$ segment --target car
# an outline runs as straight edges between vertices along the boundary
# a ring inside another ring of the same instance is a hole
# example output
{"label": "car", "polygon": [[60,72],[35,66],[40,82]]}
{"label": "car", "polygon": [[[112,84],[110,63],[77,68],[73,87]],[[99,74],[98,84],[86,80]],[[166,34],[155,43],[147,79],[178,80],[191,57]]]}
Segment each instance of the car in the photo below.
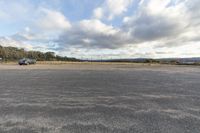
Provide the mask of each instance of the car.
{"label": "car", "polygon": [[35,59],[23,58],[24,59],[20,59],[18,63],[20,64],[18,65],[23,65],[36,64],[36,60]]}

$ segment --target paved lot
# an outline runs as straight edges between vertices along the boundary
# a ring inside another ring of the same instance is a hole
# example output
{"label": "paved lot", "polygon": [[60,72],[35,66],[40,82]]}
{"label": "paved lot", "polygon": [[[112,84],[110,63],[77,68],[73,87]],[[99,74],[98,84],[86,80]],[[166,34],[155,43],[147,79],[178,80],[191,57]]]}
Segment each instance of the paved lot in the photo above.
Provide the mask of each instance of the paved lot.
{"label": "paved lot", "polygon": [[196,67],[178,67],[158,66],[154,67],[150,66],[136,67],[124,65],[105,66],[100,68],[97,66],[89,67],[73,67],[68,65],[62,69],[55,68],[51,69],[41,69],[34,66],[34,69],[29,69],[29,66],[18,69],[13,66],[1,67],[5,69],[0,69],[0,133],[200,133],[200,68]]}

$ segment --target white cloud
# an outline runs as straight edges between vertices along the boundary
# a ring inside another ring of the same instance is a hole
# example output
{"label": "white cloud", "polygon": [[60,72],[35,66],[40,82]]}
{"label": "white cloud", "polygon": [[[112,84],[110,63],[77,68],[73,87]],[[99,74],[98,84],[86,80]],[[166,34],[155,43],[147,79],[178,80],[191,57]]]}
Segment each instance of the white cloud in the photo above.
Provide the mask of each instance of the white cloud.
{"label": "white cloud", "polygon": [[33,21],[32,21],[31,25],[24,28],[24,30],[20,31],[12,36],[14,38],[18,40],[31,41],[40,43],[41,42],[49,42],[55,39],[56,38],[63,32],[70,29],[71,25],[71,24],[68,20],[61,12],[40,7],[36,13],[35,13],[37,17],[36,17],[37,19]]}
{"label": "white cloud", "polygon": [[118,15],[122,15],[121,14],[127,11],[128,6],[130,6],[130,4],[131,4],[133,0],[107,0],[106,2],[108,12],[109,10],[110,16],[109,14],[109,19],[114,19],[112,18]]}
{"label": "white cloud", "polygon": [[147,6],[146,7],[148,10],[149,11],[152,13],[161,13],[161,12],[166,10],[167,5],[172,1],[170,0],[148,0]]}
{"label": "white cloud", "polygon": [[39,28],[47,31],[51,31],[55,32],[56,31],[60,31],[65,30],[71,27],[71,25],[69,21],[67,19],[61,12],[53,10],[45,9],[46,8],[41,8],[40,11],[41,15],[37,21],[36,23]]}
{"label": "white cloud", "polygon": [[93,17],[97,19],[101,19],[103,16],[103,9],[101,8],[96,8],[93,13]]}
{"label": "white cloud", "polygon": [[13,47],[23,48],[27,50],[32,50],[33,49],[32,45],[19,41],[12,39],[14,38],[8,37],[0,37],[0,45],[6,47],[10,46]]}
{"label": "white cloud", "polygon": [[95,17],[99,19],[103,18],[101,17],[105,17],[109,20],[111,20],[115,17],[121,15],[125,12],[127,11],[128,7],[129,6],[130,6],[133,1],[134,0],[105,0],[105,1],[102,5],[102,6],[95,9],[93,14],[94,14]]}
{"label": "white cloud", "polygon": [[[34,6],[27,1],[16,1],[0,0],[0,20],[4,22],[11,23],[21,22],[25,20],[27,21],[31,21],[33,18],[34,20],[34,12],[33,12],[35,8]],[[31,18],[30,16],[31,14]],[[29,20],[27,20],[28,18]]]}
{"label": "white cloud", "polygon": [[91,19],[93,20],[83,20],[79,22],[79,27],[86,32],[90,33],[89,32],[104,34],[111,35],[117,33],[115,32],[119,32],[115,29],[113,28],[115,27],[109,26],[103,23],[99,20],[95,19]]}

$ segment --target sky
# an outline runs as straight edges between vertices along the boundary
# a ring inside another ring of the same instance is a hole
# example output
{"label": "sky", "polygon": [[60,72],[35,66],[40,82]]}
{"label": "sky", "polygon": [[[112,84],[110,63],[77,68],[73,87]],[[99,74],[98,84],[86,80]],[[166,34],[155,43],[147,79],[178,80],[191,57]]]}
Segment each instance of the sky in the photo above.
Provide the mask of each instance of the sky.
{"label": "sky", "polygon": [[52,51],[59,55],[80,58],[89,58],[98,59],[103,58],[107,59],[122,58],[155,58],[200,57],[200,0],[0,0],[0,45],[5,46],[12,46],[26,49],[27,50],[37,50],[45,52]]}

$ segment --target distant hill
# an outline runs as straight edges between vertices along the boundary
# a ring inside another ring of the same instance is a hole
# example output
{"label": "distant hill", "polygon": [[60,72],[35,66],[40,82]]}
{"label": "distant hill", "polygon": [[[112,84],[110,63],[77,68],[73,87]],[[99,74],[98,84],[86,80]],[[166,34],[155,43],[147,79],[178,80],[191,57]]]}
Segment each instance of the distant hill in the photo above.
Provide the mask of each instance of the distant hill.
{"label": "distant hill", "polygon": [[[200,65],[200,58],[198,57],[194,57],[196,58],[162,58],[158,59],[146,58],[136,58],[130,59],[132,58],[126,59],[114,59],[98,60],[91,60],[94,62],[128,62],[132,63],[130,62],[137,63],[153,63],[168,64],[197,64],[199,63]],[[86,61],[92,61],[90,60],[83,60]]]}
{"label": "distant hill", "polygon": [[159,59],[157,60],[163,61],[167,61],[176,60],[176,61],[184,63],[184,62],[188,62],[189,64],[189,62],[198,63],[200,62],[200,57],[195,57],[193,58],[169,58],[163,59]]}

